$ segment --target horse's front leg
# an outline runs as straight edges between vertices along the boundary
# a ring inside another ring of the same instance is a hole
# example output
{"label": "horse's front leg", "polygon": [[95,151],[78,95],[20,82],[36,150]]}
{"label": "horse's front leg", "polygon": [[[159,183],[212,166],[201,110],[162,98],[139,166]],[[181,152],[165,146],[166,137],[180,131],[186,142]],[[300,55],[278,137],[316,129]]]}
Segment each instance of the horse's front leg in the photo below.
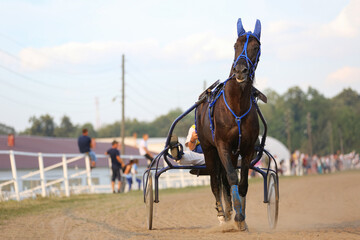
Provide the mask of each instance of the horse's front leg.
{"label": "horse's front leg", "polygon": [[228,182],[230,186],[232,195],[233,205],[236,214],[234,219],[237,225],[240,230],[246,230],[245,217],[242,212],[242,204],[241,199],[239,194],[238,177],[235,169],[231,160],[233,156],[231,149],[227,149],[225,144],[222,146],[218,147],[219,155],[221,159],[221,161],[226,171],[227,175]]}
{"label": "horse's front leg", "polygon": [[[246,206],[246,197],[248,189],[248,174],[250,165],[251,157],[253,155],[248,156],[244,157],[242,161],[241,162],[241,176],[240,181],[238,187],[241,203],[241,212],[244,217],[244,220],[246,217],[246,212],[245,214]],[[247,228],[246,222],[245,221],[241,224],[240,228],[246,230]]]}

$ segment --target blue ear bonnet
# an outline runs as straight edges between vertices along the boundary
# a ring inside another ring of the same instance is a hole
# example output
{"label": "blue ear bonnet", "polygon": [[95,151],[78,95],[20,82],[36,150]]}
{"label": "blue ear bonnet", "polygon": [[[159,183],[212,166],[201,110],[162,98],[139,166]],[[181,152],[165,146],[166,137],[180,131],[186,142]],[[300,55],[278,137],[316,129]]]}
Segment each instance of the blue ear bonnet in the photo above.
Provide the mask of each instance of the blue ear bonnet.
{"label": "blue ear bonnet", "polygon": [[247,32],[245,30],[242,24],[241,18],[239,18],[237,23],[237,27],[238,37],[245,35],[246,35],[246,41],[244,45],[243,49],[240,55],[234,61],[233,67],[235,68],[237,64],[240,59],[245,59],[249,70],[250,70],[249,76],[252,80],[254,77],[255,71],[258,63],[261,52],[260,48],[257,54],[255,62],[252,62],[249,58],[247,54],[247,46],[249,41],[249,37],[251,36],[255,37],[258,41],[260,44],[261,28],[261,24],[259,20],[257,20],[255,26],[253,34],[251,31]]}
{"label": "blue ear bonnet", "polygon": [[[254,30],[254,32],[249,31],[248,34],[253,35],[260,43],[261,29],[261,23],[257,18]],[[247,34],[247,33],[244,28],[242,24],[241,18],[239,18],[237,24],[237,29],[238,37],[242,36],[243,35]]]}

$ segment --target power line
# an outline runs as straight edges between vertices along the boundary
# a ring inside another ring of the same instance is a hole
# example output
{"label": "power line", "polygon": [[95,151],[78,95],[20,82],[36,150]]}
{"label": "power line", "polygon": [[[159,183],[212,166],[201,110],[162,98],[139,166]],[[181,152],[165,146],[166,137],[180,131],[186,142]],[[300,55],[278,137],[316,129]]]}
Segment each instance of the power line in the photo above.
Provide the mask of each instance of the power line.
{"label": "power line", "polygon": [[133,98],[127,95],[126,94],[126,98],[130,99],[132,103],[133,103],[137,106],[149,113],[152,114],[154,113],[148,109],[150,108],[147,106],[145,106],[138,102]]}
{"label": "power line", "polygon": [[[48,113],[67,113],[65,112],[72,113],[93,113],[93,110],[89,109],[90,110],[85,110],[82,108],[75,109],[73,110],[69,110],[68,108],[65,110],[61,110],[57,108],[52,105],[50,110],[46,108],[38,107],[42,105],[35,105],[29,104],[29,102],[28,101],[22,102],[13,99],[3,95],[0,95],[0,98],[2,98],[14,103],[22,106],[26,106],[43,111],[47,112]],[[110,105],[106,105],[106,106],[101,109],[107,109],[111,107]],[[88,106],[90,106],[89,103]]]}
{"label": "power line", "polygon": [[66,88],[59,86],[48,84],[35,79],[31,78],[27,76],[12,70],[2,65],[0,65],[0,69],[1,68],[7,71],[12,73],[13,74],[25,79],[31,81],[40,85],[52,88],[55,88],[66,89]]}
{"label": "power line", "polygon": [[[0,64],[0,68],[1,68],[13,74],[22,78],[30,81],[37,84],[50,88],[55,89],[60,89],[65,90],[72,89],[66,87],[54,85],[48,84],[36,79],[30,77],[15,71],[11,69]],[[98,86],[95,88],[86,88],[86,92],[90,93],[94,92],[98,93],[100,89],[109,89],[109,87],[107,86],[102,87],[104,88],[99,88]]]}
{"label": "power line", "polygon": [[[166,85],[160,85],[153,81],[141,71],[140,72],[139,68],[132,64],[132,62],[128,60],[130,66],[136,70],[134,71],[128,71],[129,74],[132,75],[135,80],[138,80],[142,85],[146,85],[148,87],[153,88],[154,86],[158,89],[166,89]],[[137,77],[133,75],[136,74],[134,75],[138,74],[143,76],[138,76],[142,79],[144,79],[147,81],[142,81],[137,78]],[[148,82],[152,83],[150,84],[152,85],[148,85]]]}
{"label": "power line", "polygon": [[129,83],[128,81],[126,84],[126,86],[128,86],[131,90],[132,88],[132,92],[133,92],[146,101],[148,101],[153,103],[157,105],[167,106],[164,102],[157,98],[160,101],[154,101],[154,98],[149,97],[145,94],[141,94],[143,93],[138,92],[138,89],[134,87],[130,84]]}
{"label": "power line", "polygon": [[[90,71],[82,72],[75,72],[69,69],[62,71],[52,70],[52,72],[56,72],[56,74],[59,74],[64,75],[58,77],[63,77],[65,75],[70,75],[75,76],[73,75],[79,76],[77,75],[82,75],[87,74],[85,75],[94,74],[100,74],[116,70],[116,66],[115,65],[113,66],[104,68],[96,71],[97,72],[91,71],[94,69],[93,66],[87,68],[91,70]],[[31,62],[25,60],[20,58],[17,56],[5,50],[1,49],[0,48],[0,52],[9,56],[17,61],[21,63],[24,63],[30,67],[36,67],[36,65]],[[82,66],[84,66],[83,63]]]}

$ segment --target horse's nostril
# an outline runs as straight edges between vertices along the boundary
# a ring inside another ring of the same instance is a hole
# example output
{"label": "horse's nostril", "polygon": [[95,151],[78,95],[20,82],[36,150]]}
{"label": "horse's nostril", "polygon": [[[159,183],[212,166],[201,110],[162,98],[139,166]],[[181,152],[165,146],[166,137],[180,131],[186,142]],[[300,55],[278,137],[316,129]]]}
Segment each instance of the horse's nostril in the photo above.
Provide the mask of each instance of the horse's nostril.
{"label": "horse's nostril", "polygon": [[248,72],[248,68],[246,67],[245,67],[240,71],[245,74],[246,73]]}

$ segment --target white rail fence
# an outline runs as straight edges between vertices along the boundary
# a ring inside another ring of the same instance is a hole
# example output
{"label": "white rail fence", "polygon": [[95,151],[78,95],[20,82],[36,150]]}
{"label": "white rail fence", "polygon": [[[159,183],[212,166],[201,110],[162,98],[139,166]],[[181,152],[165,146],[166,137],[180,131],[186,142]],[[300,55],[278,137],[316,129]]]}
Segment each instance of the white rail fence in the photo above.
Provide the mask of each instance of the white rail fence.
{"label": "white rail fence", "polygon": [[[92,178],[92,173],[88,156],[83,154],[62,154],[40,153],[22,152],[9,150],[11,151],[0,151],[0,160],[2,161],[10,160],[11,170],[11,179],[7,179],[0,184],[0,201],[5,201],[14,199],[18,201],[26,198],[39,196],[46,197],[52,195],[59,195],[68,197],[72,194],[87,193],[111,192],[110,184],[103,185],[97,184]],[[209,177],[198,177],[191,175],[184,170],[171,170],[162,175],[159,182],[159,188],[161,189],[173,187],[178,188],[190,186],[209,185]],[[20,177],[18,177],[18,170],[16,164],[16,156],[27,156],[37,158],[38,164],[38,170],[28,172]],[[68,165],[75,162],[80,163],[80,161],[85,161],[85,170],[73,172],[68,170]],[[37,183],[36,186],[28,189],[20,189],[19,181],[31,180]],[[44,158],[61,158],[61,161],[50,166],[44,167]],[[108,163],[109,169],[105,175],[110,178],[111,172],[111,159],[104,155],[97,155],[98,159],[107,159]],[[85,177],[85,186],[81,182],[70,185],[69,182],[81,176]],[[55,178],[50,171],[56,169],[62,169],[61,177]],[[142,156],[126,155],[122,155],[121,158],[126,159],[143,158]],[[142,171],[136,177],[142,180]],[[8,190],[3,190],[4,186],[8,186]],[[123,183],[126,182],[123,178]]]}

